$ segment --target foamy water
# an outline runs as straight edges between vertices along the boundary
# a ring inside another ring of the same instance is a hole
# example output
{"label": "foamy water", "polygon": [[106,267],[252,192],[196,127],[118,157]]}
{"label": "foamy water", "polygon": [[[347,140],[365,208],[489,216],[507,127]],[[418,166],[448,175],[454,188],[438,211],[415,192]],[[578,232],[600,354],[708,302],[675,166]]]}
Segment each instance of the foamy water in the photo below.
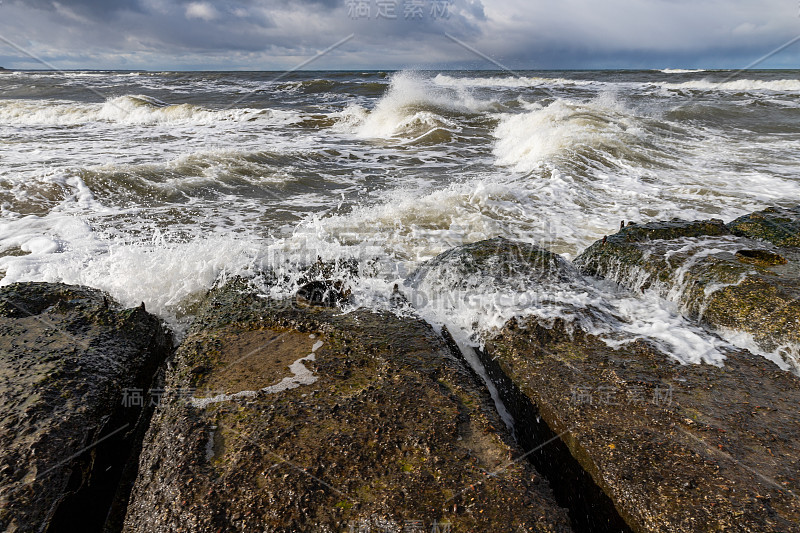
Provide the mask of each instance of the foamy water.
{"label": "foamy water", "polygon": [[[731,79],[731,73],[668,69],[642,72],[523,72],[518,76],[500,72],[297,73],[275,82],[271,73],[12,73],[0,76],[0,270],[3,284],[32,280],[61,281],[100,287],[128,306],[143,302],[180,332],[191,317],[192,304],[218,279],[275,268],[290,281],[264,291],[290,295],[302,267],[321,259],[359,258],[363,272],[349,280],[358,306],[390,309],[392,285],[404,283],[419,264],[454,246],[500,236],[543,245],[569,259],[597,239],[618,229],[620,220],[649,221],[678,217],[731,219],[769,205],[794,205],[800,197],[797,142],[800,138],[800,83],[796,72],[747,72]],[[406,291],[420,303],[417,311],[436,325],[446,324],[462,342],[475,342],[513,316],[569,317],[568,308],[594,309],[596,319],[581,324],[613,343],[649,338],[682,362],[721,364],[726,343],[745,345],[748,339],[708,334],[683,318],[674,298],[628,293],[610,285],[584,281],[554,290],[545,306],[536,288],[522,286],[509,293],[478,284],[465,294],[453,294],[444,280]]]}

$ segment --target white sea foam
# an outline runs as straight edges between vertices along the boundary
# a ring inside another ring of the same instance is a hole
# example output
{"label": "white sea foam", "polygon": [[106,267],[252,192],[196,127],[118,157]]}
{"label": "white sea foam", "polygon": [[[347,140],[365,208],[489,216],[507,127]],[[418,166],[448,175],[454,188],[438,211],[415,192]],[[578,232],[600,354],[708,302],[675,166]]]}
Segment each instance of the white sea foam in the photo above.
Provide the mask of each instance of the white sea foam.
{"label": "white sea foam", "polygon": [[[725,360],[724,349],[730,347],[726,342],[711,335],[700,327],[693,324],[679,313],[675,306],[653,295],[646,295],[640,298],[629,295],[608,298],[614,312],[623,318],[620,330],[636,338],[653,342],[669,355],[684,364],[711,364],[720,366]],[[629,339],[615,337],[613,328],[603,332],[602,328],[598,333],[612,346],[616,343],[629,341]]]}
{"label": "white sea foam", "polygon": [[[557,229],[561,240],[575,243],[573,248],[558,247],[557,252],[573,255],[591,242],[579,237],[591,235],[595,240],[614,230],[616,219],[641,221],[667,219],[677,216],[687,219],[709,218],[709,214],[725,213],[726,217],[734,218],[768,203],[800,196],[800,181],[782,176],[779,167],[764,167],[765,152],[752,153],[752,138],[732,138],[716,130],[690,129],[679,123],[672,124],[630,108],[610,92],[587,101],[558,99],[546,105],[530,104],[523,111],[503,114],[493,134],[496,139],[493,150],[502,183],[514,183],[514,195],[527,210],[544,211]],[[761,147],[776,154],[770,161],[780,161],[787,153],[779,138]],[[515,181],[504,175],[512,172],[526,176]]]}
{"label": "white sea foam", "polygon": [[18,247],[31,253],[26,255],[0,257],[0,271],[5,273],[0,285],[24,281],[47,281],[90,286],[106,291],[125,306],[134,306],[145,301],[148,310],[168,319],[179,331],[183,327],[178,318],[186,313],[184,306],[191,297],[204,293],[214,282],[227,275],[247,275],[258,258],[259,249],[256,243],[230,235],[199,237],[189,242],[170,242],[158,231],[149,242],[126,242],[110,234],[95,231],[82,217],[72,213],[53,212],[43,217],[31,215],[0,224],[0,249]]}
{"label": "white sea foam", "polygon": [[292,375],[284,378],[276,384],[264,387],[257,391],[247,390],[229,394],[221,394],[211,397],[191,398],[191,402],[194,407],[201,408],[205,408],[209,405],[241,398],[251,398],[260,393],[267,394],[274,394],[294,389],[303,385],[309,385],[315,383],[318,379],[303,363],[307,361],[315,361],[315,352],[323,345],[323,341],[317,341],[312,348],[310,354],[295,361],[288,367]]}
{"label": "white sea foam", "polygon": [[745,332],[737,331],[726,328],[716,328],[716,331],[720,336],[733,345],[749,351],[754,354],[760,355],[776,364],[781,370],[791,371],[800,376],[800,346],[790,343],[780,346],[774,350],[770,351],[764,350],[755,340],[753,335]]}
{"label": "white sea foam", "polygon": [[477,88],[514,88],[548,86],[574,86],[605,85],[598,82],[586,80],[575,80],[560,78],[527,77],[519,76],[489,77],[458,77],[442,74],[438,74],[433,80],[435,84],[444,87]]}
{"label": "white sea foam", "polygon": [[108,122],[127,125],[168,124],[183,124],[208,125],[224,121],[234,121],[241,122],[261,118],[271,118],[273,111],[252,109],[211,110],[188,104],[170,105],[145,95],[127,95],[109,99],[102,104],[88,104],[64,101],[0,100],[0,121],[6,124],[60,126],[85,124],[95,122]]}
{"label": "white sea foam", "polygon": [[[459,183],[453,183],[441,188],[416,190],[412,187],[385,192],[385,201],[355,207],[347,214],[333,214],[323,218],[311,217],[295,229],[293,240],[303,239],[301,246],[314,246],[318,239],[329,240],[352,246],[373,245],[384,254],[390,254],[398,259],[415,263],[429,258],[453,246],[488,238],[501,234],[511,237],[530,231],[544,230],[542,219],[535,216],[528,218],[520,202],[525,196],[515,196],[518,191],[511,183],[503,183],[488,177]],[[512,228],[506,226],[503,221],[515,219],[519,224]]]}
{"label": "white sea foam", "polygon": [[[668,279],[662,279],[640,267],[627,265],[617,262],[604,267],[602,273],[604,278],[620,284],[643,297],[636,301],[632,300],[620,309],[625,309],[632,305],[636,311],[624,313],[628,316],[655,317],[655,332],[669,330],[669,335],[687,336],[687,345],[696,345],[702,341],[694,334],[665,318],[658,318],[659,312],[652,307],[653,301],[674,310],[678,310],[685,316],[691,316],[701,320],[713,294],[727,287],[738,285],[747,279],[747,271],[740,273],[738,277],[724,282],[707,283],[703,288],[704,299],[694,300],[692,277],[687,275],[693,267],[706,258],[723,255],[731,256],[742,247],[741,241],[731,236],[713,237],[687,238],[673,245],[670,241],[653,241],[653,248],[658,247],[662,258],[668,262],[674,257],[680,257],[680,267],[675,270]],[[762,356],[777,364],[782,369],[800,373],[800,347],[790,343],[771,350],[766,350],[756,342],[753,335],[721,327],[712,329],[731,346],[741,348]],[[650,309],[636,309],[644,302],[650,302]],[[656,336],[653,331],[642,330],[650,337]],[[769,249],[770,245],[761,243],[757,246]],[[708,342],[708,333],[703,333],[706,346]],[[647,261],[649,256],[646,254],[643,260]],[[716,341],[713,346],[721,345]]]}
{"label": "white sea foam", "polygon": [[[503,279],[500,286],[492,276],[464,278],[457,269],[445,268],[425,276],[422,282],[402,289],[419,314],[433,324],[444,325],[464,343],[480,343],[485,336],[499,329],[511,318],[534,316],[546,322],[556,318],[575,321],[592,334],[598,335],[612,347],[639,339],[644,339],[654,343],[680,362],[718,364],[724,359],[724,342],[694,326],[680,314],[674,305],[653,295],[641,298],[615,288],[612,284],[589,284],[577,274],[574,282],[556,283],[541,287],[524,277]],[[414,256],[398,262],[398,258],[387,259],[386,254],[403,249],[410,251],[409,242],[376,243],[368,249],[358,250],[371,235],[364,233],[353,236],[353,245],[326,245],[325,234],[332,227],[321,225],[306,235],[302,245],[297,242],[298,234],[291,239],[297,250],[326,250],[332,258],[349,254],[360,259],[363,266],[373,257],[383,255],[385,269],[378,278],[355,278],[348,282],[358,305],[376,308],[391,309],[389,298],[392,283],[402,283],[425,256],[429,257],[447,249],[433,250],[430,244],[443,242],[438,236],[420,240]],[[462,233],[449,236],[456,241],[469,242],[488,237],[484,235],[472,235],[470,240]],[[370,215],[359,213],[355,220],[374,219],[375,211]],[[387,230],[373,227],[378,235],[391,235]],[[351,218],[350,222],[357,227],[357,222]]]}
{"label": "white sea foam", "polygon": [[461,336],[479,344],[489,335],[497,331],[513,317],[534,317],[547,324],[558,318],[577,325],[589,333],[598,336],[610,346],[615,347],[643,339],[653,343],[676,360],[684,364],[721,364],[725,357],[723,349],[726,343],[693,325],[679,313],[675,306],[655,296],[638,297],[606,282],[591,282],[574,272],[570,281],[549,281],[541,285],[523,273],[516,276],[506,276],[500,283],[490,274],[486,276],[476,275],[466,280],[459,268],[451,268],[446,264],[429,273],[420,281],[414,280],[409,297],[424,317],[431,322],[446,325],[451,332],[457,331]]}
{"label": "white sea foam", "polygon": [[456,122],[445,115],[452,114],[474,114],[498,109],[496,102],[477,99],[465,90],[450,91],[437,87],[428,80],[409,72],[401,72],[392,77],[389,88],[373,109],[369,111],[358,105],[352,105],[340,114],[337,130],[351,132],[362,138],[417,137],[434,129],[442,129],[453,132],[460,129]]}
{"label": "white sea foam", "polygon": [[723,91],[747,92],[756,91],[785,92],[800,92],[800,80],[794,79],[770,80],[732,79],[732,80],[716,82],[709,80],[700,80],[688,81],[680,83],[661,83],[655,84],[665,89],[680,90]]}
{"label": "white sea foam", "polygon": [[690,69],[670,68],[662,69],[658,71],[666,74],[679,74],[694,73],[705,72],[705,69]]}
{"label": "white sea foam", "polygon": [[[142,303],[179,329],[189,304],[220,278],[237,274],[248,275],[268,265],[287,275],[288,283],[271,289],[277,297],[293,294],[301,267],[322,259],[357,257],[366,272],[351,281],[355,305],[391,310],[390,291],[423,261],[454,246],[498,236],[544,244],[569,258],[597,239],[616,230],[621,219],[644,222],[675,217],[694,219],[716,216],[728,219],[800,196],[793,135],[744,135],[726,120],[708,126],[663,120],[675,102],[646,81],[579,81],[471,75],[467,77],[394,74],[383,97],[304,100],[295,111],[220,108],[220,103],[168,105],[151,98],[130,95],[92,105],[66,101],[0,100],[0,210],[0,250],[22,255],[0,257],[3,284],[25,280],[79,282],[106,290],[126,306]],[[553,305],[537,305],[537,291],[478,291],[463,304],[431,299],[420,308],[426,317],[467,335],[499,327],[508,318],[533,311],[544,321],[560,315],[571,320],[570,307],[599,309],[612,322],[591,321],[585,325],[612,344],[645,337],[687,362],[719,362],[719,339],[695,328],[677,312],[674,302],[598,288],[565,287],[549,295]],[[208,79],[177,81],[167,75],[136,76],[136,87],[124,89],[132,95],[150,90],[172,103],[187,100],[174,95],[179,89],[193,94],[192,102],[203,102],[202,90],[239,92],[275,87],[270,81],[240,80],[230,83]],[[336,119],[333,129],[297,124],[310,115]],[[101,75],[72,82],[125,83],[120,77]],[[776,98],[783,109],[786,94],[752,95],[759,105]],[[409,145],[441,134],[454,142]],[[587,99],[587,88],[604,90],[611,86],[617,91]],[[539,92],[526,87],[549,89],[546,100],[532,102]],[[279,98],[307,98],[299,91]]]}
{"label": "white sea foam", "polygon": [[559,99],[543,107],[535,104],[527,112],[504,114],[493,135],[498,139],[494,149],[498,164],[510,166],[519,171],[529,171],[539,167],[553,156],[585,147],[624,148],[642,134],[640,126],[634,114],[628,110],[610,93],[605,93],[587,103],[577,103]]}

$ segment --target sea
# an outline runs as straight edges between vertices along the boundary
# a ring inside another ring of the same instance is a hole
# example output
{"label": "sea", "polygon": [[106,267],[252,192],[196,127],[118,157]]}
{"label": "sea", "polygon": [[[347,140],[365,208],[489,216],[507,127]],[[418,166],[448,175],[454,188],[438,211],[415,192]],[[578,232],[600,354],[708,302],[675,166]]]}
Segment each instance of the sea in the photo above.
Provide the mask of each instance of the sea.
{"label": "sea", "polygon": [[513,316],[536,314],[549,319],[569,308],[599,306],[615,317],[614,323],[590,325],[611,344],[645,337],[683,363],[724,364],[726,348],[743,346],[786,366],[779,354],[761,352],[747,336],[708,331],[683,315],[678,300],[645,291],[635,293],[596,279],[561,288],[541,305],[541,287],[516,284],[512,294],[489,284],[473,284],[462,295],[454,285],[413,287],[407,283],[418,265],[453,247],[499,236],[542,246],[571,260],[596,240],[617,231],[621,222],[719,218],[726,222],[769,206],[795,206],[800,200],[800,71],[716,71],[664,69],[633,71],[429,71],[239,72],[13,71],[0,74],[0,286],[22,281],[56,281],[99,288],[129,307],[141,303],[169,324],[180,339],[208,288],[239,275],[258,282],[261,272],[277,272],[279,282],[261,286],[264,295],[290,295],[298,288],[303,270],[313,263],[356,259],[360,272],[347,278],[353,296],[342,312],[364,307],[397,312],[390,298],[395,284],[414,302],[414,311],[437,327],[446,325],[464,341],[478,343]]}

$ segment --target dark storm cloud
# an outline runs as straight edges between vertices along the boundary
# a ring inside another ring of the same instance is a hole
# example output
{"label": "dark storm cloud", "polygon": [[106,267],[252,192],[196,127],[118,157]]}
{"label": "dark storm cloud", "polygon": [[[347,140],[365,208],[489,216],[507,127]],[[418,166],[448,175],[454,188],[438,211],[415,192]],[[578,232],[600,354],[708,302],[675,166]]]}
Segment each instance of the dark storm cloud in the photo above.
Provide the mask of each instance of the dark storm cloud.
{"label": "dark storm cloud", "polygon": [[[494,65],[446,37],[446,33],[514,68],[561,68],[671,66],[739,67],[800,33],[797,4],[783,0],[693,0],[606,0],[602,3],[586,0],[561,0],[557,3],[533,0],[452,0],[446,16],[435,16],[431,7],[436,0],[389,0],[397,5],[394,18],[382,17],[377,5],[388,0],[24,0],[8,0],[0,6],[0,35],[64,68],[94,67],[147,68],[289,68],[352,33],[356,37],[315,64],[318,68],[396,68],[406,66],[465,66],[491,69]],[[7,66],[36,66],[26,55],[7,47],[0,49],[0,64]],[[790,49],[771,60],[773,65],[797,66],[798,50]],[[422,16],[409,17],[403,6],[414,1],[424,4]],[[358,2],[371,8],[367,16],[353,8]]]}
{"label": "dark storm cloud", "polygon": [[83,15],[91,17],[100,17],[119,12],[130,11],[141,11],[140,0],[64,0],[60,1],[50,0],[10,0],[9,3],[13,3],[25,5],[35,9],[42,10],[57,11],[60,7],[65,7]]}
{"label": "dark storm cloud", "polygon": [[320,5],[332,9],[344,5],[345,0],[284,0],[283,3],[285,5],[290,5],[299,3],[306,4]]}

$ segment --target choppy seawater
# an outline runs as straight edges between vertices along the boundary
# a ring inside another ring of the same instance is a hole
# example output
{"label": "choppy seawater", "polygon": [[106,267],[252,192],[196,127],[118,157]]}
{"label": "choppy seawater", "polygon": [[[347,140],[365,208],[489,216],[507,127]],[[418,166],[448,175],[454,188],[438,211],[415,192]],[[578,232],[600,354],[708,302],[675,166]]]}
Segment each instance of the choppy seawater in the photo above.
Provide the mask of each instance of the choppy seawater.
{"label": "choppy seawater", "polygon": [[[572,259],[593,241],[617,230],[621,219],[642,222],[678,217],[731,219],[770,205],[796,206],[800,195],[800,71],[795,71],[699,72],[657,71],[523,72],[520,78],[504,72],[300,72],[275,80],[276,73],[13,72],[0,74],[0,284],[31,280],[83,284],[106,290],[126,305],[142,303],[180,330],[190,317],[192,303],[221,276],[248,275],[272,266],[294,279],[299,268],[317,260],[356,256],[371,273],[353,281],[356,306],[387,307],[390,290],[420,263],[453,246],[497,236],[541,244]],[[588,291],[567,290],[556,296],[567,305],[589,305],[600,301],[624,320],[626,333],[653,339],[683,362],[720,362],[725,342],[682,319],[673,304],[649,294],[635,295],[598,283]],[[419,311],[434,323],[447,323],[465,335],[494,328],[516,313],[554,314],[553,308],[536,309],[536,298],[486,292],[447,298],[428,286]],[[271,290],[292,291],[291,283]],[[750,346],[741,337],[728,341]]]}

